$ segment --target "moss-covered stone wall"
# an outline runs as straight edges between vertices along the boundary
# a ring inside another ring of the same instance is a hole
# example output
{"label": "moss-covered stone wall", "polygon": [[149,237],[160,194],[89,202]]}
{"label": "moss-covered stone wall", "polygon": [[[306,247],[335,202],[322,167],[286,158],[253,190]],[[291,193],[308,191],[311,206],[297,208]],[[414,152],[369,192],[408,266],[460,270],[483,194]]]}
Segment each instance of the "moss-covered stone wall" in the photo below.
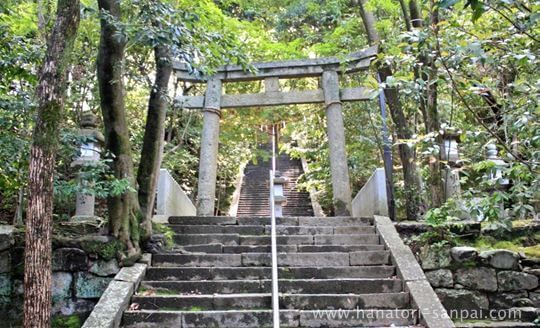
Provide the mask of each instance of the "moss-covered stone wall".
{"label": "moss-covered stone wall", "polygon": [[[55,236],[53,244],[53,284],[52,288],[53,304],[52,314],[55,318],[53,322],[53,327],[75,327],[88,316],[110,282],[120,269],[116,257],[117,252],[121,247],[121,243],[113,237],[96,234],[74,235],[68,236]],[[9,327],[17,327],[20,322],[23,311],[24,233],[10,226],[0,226],[0,317],[9,319]]]}
{"label": "moss-covered stone wall", "polygon": [[522,254],[503,249],[490,250],[481,252],[473,247],[466,246],[448,247],[437,247],[426,245],[417,254],[420,263],[430,283],[448,312],[455,317],[464,311],[475,311],[479,313],[483,312],[484,316],[488,316],[492,313],[517,316],[513,318],[500,318],[504,319],[514,319],[524,321],[534,321],[538,315],[537,311],[540,306],[540,290],[539,286],[540,266],[540,260],[527,257]]}

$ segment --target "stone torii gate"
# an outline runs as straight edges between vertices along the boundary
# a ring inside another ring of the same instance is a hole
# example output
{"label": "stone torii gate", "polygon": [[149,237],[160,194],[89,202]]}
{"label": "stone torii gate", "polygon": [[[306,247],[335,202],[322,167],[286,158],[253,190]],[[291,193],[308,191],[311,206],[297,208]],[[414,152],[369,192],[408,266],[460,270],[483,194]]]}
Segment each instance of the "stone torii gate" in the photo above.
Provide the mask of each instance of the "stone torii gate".
{"label": "stone torii gate", "polygon": [[[197,216],[210,216],[214,214],[219,134],[219,123],[222,109],[300,104],[324,103],[326,107],[327,125],[335,216],[351,216],[351,196],[342,111],[342,102],[369,100],[370,90],[363,87],[339,89],[339,74],[354,73],[368,69],[371,61],[377,53],[377,47],[371,47],[363,51],[351,54],[342,59],[333,57],[325,58],[258,63],[252,64],[256,72],[250,72],[238,65],[228,65],[220,67],[213,76],[205,77],[197,77],[184,63],[175,63],[174,67],[178,80],[193,83],[207,83],[206,96],[180,96],[175,100],[180,107],[194,109],[201,109],[204,115],[199,168]],[[322,89],[301,91],[282,92],[279,88],[279,79],[296,78],[305,78],[321,77]],[[264,80],[264,93],[229,95],[222,92],[222,83]]]}

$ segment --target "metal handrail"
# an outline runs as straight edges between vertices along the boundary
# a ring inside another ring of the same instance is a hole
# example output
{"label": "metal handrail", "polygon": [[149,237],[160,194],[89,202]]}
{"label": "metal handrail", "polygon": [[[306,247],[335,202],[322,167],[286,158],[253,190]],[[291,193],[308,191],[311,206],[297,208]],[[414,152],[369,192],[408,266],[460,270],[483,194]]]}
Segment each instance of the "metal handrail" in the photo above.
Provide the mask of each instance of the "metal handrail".
{"label": "metal handrail", "polygon": [[275,213],[274,190],[274,183],[276,168],[276,146],[275,133],[276,135],[275,124],[272,127],[272,168],[270,171],[270,203],[271,225],[271,247],[272,269],[272,300],[273,322],[273,328],[279,328],[280,324],[279,307],[279,298],[278,275],[277,250],[276,233],[276,220]]}

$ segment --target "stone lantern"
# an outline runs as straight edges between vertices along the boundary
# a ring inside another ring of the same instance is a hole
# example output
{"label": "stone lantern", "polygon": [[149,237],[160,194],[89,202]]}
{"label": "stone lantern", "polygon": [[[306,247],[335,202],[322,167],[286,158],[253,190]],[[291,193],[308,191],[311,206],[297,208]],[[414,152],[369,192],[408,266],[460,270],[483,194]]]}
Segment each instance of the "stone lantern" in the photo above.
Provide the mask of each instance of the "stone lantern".
{"label": "stone lantern", "polygon": [[488,144],[486,147],[486,160],[494,164],[493,168],[488,172],[488,179],[496,183],[497,185],[496,189],[504,189],[508,187],[510,183],[508,179],[504,177],[503,170],[510,165],[499,157],[498,156],[498,151],[496,145],[492,144]]}
{"label": "stone lantern", "polygon": [[286,178],[282,176],[281,171],[275,171],[274,182],[274,187],[273,191],[274,197],[274,201],[275,217],[283,217],[283,207],[287,200],[284,194],[284,185],[286,182]]}
{"label": "stone lantern", "polygon": [[442,170],[444,184],[445,198],[447,200],[455,196],[459,195],[461,191],[460,186],[459,169],[460,165],[459,160],[459,150],[458,145],[460,141],[461,132],[455,128],[451,127],[447,127],[441,131],[441,136],[442,142],[440,146],[440,160],[448,163]]}
{"label": "stone lantern", "polygon": [[[104,136],[97,128],[97,116],[91,112],[87,112],[83,114],[81,122],[80,136],[84,138],[84,142],[81,144],[80,153],[71,165],[77,167],[91,166],[96,164],[100,159],[101,148],[104,142]],[[78,221],[91,220],[95,218],[95,195],[81,192],[77,192],[76,197],[76,207],[75,216],[71,219],[74,221]],[[91,184],[93,181],[86,181],[84,176],[80,172],[78,179],[79,185]]]}

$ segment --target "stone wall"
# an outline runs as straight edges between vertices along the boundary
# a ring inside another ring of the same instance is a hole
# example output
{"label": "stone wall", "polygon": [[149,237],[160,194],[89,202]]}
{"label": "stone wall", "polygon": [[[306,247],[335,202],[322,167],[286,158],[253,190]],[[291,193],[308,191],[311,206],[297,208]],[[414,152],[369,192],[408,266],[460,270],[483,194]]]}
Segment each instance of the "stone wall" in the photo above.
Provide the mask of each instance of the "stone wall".
{"label": "stone wall", "polygon": [[[115,256],[121,243],[112,237],[89,234],[81,237],[61,237],[55,236],[53,243],[53,284],[52,288],[53,306],[53,315],[59,316],[79,315],[83,320],[90,313],[109,283],[120,269]],[[0,226],[0,317],[7,318],[16,322],[22,318],[23,296],[24,248],[23,234],[10,226]]]}
{"label": "stone wall", "polygon": [[418,255],[419,260],[430,283],[434,288],[442,303],[450,314],[458,318],[461,310],[474,311],[478,313],[483,313],[484,317],[498,312],[490,310],[505,310],[509,313],[518,311],[522,321],[532,321],[536,319],[540,305],[540,290],[539,286],[540,266],[540,259],[528,259],[514,252],[506,250],[495,250],[480,252],[476,249],[471,247],[432,247],[423,247]]}

